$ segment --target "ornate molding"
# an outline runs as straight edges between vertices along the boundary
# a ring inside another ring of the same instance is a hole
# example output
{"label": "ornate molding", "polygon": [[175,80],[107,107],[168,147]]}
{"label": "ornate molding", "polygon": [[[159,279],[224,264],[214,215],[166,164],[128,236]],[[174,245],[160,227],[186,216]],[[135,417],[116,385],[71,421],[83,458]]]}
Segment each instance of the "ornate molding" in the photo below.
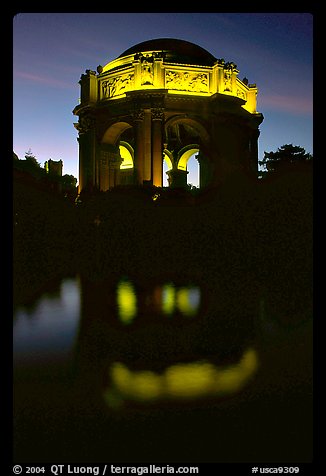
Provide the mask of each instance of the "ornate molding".
{"label": "ornate molding", "polygon": [[143,121],[144,117],[144,109],[143,109],[140,108],[133,111],[132,116],[133,121]]}
{"label": "ornate molding", "polygon": [[81,116],[78,123],[74,123],[75,128],[77,129],[80,134],[83,134],[94,128],[96,122],[94,117],[90,116]]}
{"label": "ornate molding", "polygon": [[152,108],[151,113],[153,122],[154,121],[163,121],[164,119],[164,109],[162,108]]}

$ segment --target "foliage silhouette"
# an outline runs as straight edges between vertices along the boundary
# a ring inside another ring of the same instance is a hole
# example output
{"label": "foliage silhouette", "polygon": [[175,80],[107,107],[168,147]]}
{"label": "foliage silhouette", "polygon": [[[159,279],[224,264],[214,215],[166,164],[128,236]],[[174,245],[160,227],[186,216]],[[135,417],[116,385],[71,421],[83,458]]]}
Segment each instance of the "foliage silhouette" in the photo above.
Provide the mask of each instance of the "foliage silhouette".
{"label": "foliage silhouette", "polygon": [[278,148],[276,152],[271,151],[269,152],[264,151],[264,156],[263,160],[259,161],[259,165],[263,166],[265,168],[265,172],[262,173],[263,177],[267,173],[272,173],[286,171],[290,167],[306,164],[311,165],[313,157],[311,154],[306,152],[305,149],[299,146],[293,146],[293,144],[286,144]]}
{"label": "foliage silhouette", "polygon": [[62,193],[72,200],[75,200],[77,193],[77,179],[72,175],[66,174],[62,176],[56,174],[43,168],[30,150],[25,154],[25,159],[20,159],[13,151],[13,164],[14,176],[21,181],[30,182],[36,187],[44,189],[51,189],[56,192]]}

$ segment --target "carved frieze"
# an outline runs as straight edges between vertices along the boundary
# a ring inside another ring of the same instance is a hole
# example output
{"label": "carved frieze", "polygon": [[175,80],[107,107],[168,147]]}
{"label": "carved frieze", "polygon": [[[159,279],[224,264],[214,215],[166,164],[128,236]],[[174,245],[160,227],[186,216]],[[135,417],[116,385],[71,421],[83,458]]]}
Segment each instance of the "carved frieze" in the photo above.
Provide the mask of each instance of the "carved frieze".
{"label": "carved frieze", "polygon": [[198,72],[179,71],[173,70],[166,70],[165,77],[165,85],[167,89],[177,90],[191,92],[209,92],[208,85],[208,73]]}
{"label": "carved frieze", "polygon": [[102,98],[111,98],[119,95],[124,93],[129,90],[133,89],[134,81],[134,73],[124,73],[126,74],[119,75],[102,82]]}

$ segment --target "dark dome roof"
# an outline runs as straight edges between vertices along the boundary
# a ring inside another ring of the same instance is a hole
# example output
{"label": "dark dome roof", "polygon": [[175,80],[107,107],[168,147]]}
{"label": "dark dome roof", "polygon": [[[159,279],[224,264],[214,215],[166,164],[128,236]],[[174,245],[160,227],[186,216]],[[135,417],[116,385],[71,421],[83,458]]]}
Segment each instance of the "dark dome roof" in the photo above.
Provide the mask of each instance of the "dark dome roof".
{"label": "dark dome roof", "polygon": [[140,52],[153,51],[164,51],[166,54],[166,61],[185,64],[191,64],[209,66],[213,65],[217,59],[213,55],[203,48],[193,43],[184,40],[169,38],[159,38],[142,42],[131,47],[122,53],[119,58]]}

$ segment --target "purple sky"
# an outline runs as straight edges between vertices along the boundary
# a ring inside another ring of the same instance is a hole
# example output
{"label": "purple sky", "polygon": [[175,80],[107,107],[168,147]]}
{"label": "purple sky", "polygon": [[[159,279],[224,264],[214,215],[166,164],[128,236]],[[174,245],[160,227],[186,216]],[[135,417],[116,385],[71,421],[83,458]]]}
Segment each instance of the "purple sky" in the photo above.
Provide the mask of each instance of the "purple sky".
{"label": "purple sky", "polygon": [[77,132],[72,124],[78,120],[71,112],[77,104],[80,93],[79,78],[86,69],[95,70],[99,64],[104,65],[114,59],[131,46],[146,40],[163,37],[178,38],[195,43],[207,50],[215,56],[237,64],[240,79],[246,76],[250,83],[256,83],[258,88],[258,111],[264,114],[264,120],[260,127],[259,150],[259,159],[263,159],[264,151],[274,151],[285,143],[291,143],[304,147],[307,152],[313,153],[313,53],[312,49],[313,29],[313,16],[308,13],[22,13],[15,16],[13,22],[13,80],[13,150],[21,159],[30,148],[42,166],[50,157],[54,160],[62,159],[64,164],[63,173],[71,174],[78,178],[78,153]]}

